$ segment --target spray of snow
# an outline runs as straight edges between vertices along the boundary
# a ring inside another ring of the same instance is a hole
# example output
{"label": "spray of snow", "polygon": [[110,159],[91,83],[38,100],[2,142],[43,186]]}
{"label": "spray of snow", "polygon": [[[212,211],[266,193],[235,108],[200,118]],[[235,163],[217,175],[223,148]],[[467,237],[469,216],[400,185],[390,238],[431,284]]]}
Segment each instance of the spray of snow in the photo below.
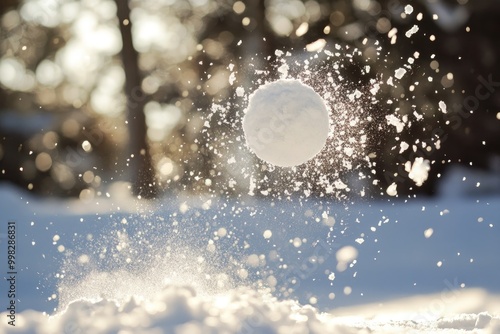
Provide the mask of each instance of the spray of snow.
{"label": "spray of snow", "polygon": [[[352,57],[362,57],[362,51],[337,44],[329,46],[320,40],[310,47],[311,52],[296,53],[280,50],[275,50],[276,61],[270,65],[280,79],[276,81],[276,75],[269,79],[270,71],[255,70],[252,78],[235,88],[235,102],[214,103],[209,113],[204,116],[205,123],[202,133],[210,144],[208,148],[218,160],[214,161],[217,167],[232,176],[230,188],[251,186],[247,193],[275,197],[288,196],[298,192],[308,197],[313,191],[341,198],[351,193],[352,189],[343,175],[361,166],[366,166],[371,162],[366,149],[369,142],[367,126],[371,126],[373,119],[366,116],[365,107],[378,103],[378,93],[382,82],[371,77],[368,87],[347,84],[342,72]],[[215,136],[214,129],[224,126],[223,136]],[[270,170],[272,178],[262,177],[262,170]],[[371,73],[370,65],[363,66],[364,75]],[[357,192],[363,196],[366,191],[361,183]],[[237,163],[226,164],[232,156]],[[372,175],[362,174],[361,179],[368,179]],[[288,180],[277,184],[276,179]],[[236,117],[229,117],[234,110]],[[278,168],[285,165],[292,168]],[[256,156],[261,159],[252,160]]]}

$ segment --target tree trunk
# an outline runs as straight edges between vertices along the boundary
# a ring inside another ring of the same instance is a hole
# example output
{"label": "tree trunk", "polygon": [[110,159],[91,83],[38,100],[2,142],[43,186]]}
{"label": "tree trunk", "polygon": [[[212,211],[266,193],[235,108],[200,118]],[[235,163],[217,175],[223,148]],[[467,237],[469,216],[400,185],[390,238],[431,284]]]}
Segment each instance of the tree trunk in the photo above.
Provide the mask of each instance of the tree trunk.
{"label": "tree trunk", "polygon": [[130,158],[129,163],[129,169],[133,194],[145,198],[154,198],[158,192],[154,170],[147,142],[147,128],[144,110],[144,106],[146,102],[146,97],[141,88],[141,75],[138,66],[138,52],[133,48],[132,39],[130,15],[130,9],[128,5],[128,0],[115,0],[117,5],[117,13],[122,39],[123,46],[121,51],[121,55],[126,78],[125,89],[125,93],[127,97],[127,114],[129,138],[129,149],[127,158]]}

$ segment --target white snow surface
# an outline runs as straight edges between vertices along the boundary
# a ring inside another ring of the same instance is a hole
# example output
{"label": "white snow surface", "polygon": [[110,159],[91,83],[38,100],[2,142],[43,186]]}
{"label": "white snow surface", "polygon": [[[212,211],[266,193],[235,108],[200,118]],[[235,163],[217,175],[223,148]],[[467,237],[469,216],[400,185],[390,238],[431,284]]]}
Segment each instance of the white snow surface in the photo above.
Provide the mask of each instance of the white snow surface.
{"label": "white snow surface", "polygon": [[282,79],[263,85],[251,95],[248,107],[243,119],[243,128],[248,146],[259,158],[273,165],[284,167],[290,167],[302,164],[316,156],[324,147],[329,133],[329,117],[327,108],[323,99],[310,87],[298,80]]}
{"label": "white snow surface", "polygon": [[[486,312],[478,312],[477,304],[486,305],[500,312],[500,298],[487,295],[484,291],[475,289],[400,299],[383,304],[375,304],[346,308],[327,313],[319,311],[311,305],[301,305],[291,300],[280,301],[268,293],[247,288],[234,289],[218,295],[208,296],[199,295],[195,289],[189,285],[181,286],[167,285],[150,300],[143,300],[132,297],[121,305],[112,300],[104,299],[98,301],[82,300],[74,301],[61,313],[51,317],[32,311],[25,311],[19,315],[20,321],[13,333],[168,333],[191,334],[214,333],[325,333],[351,334],[356,333],[475,333],[496,334],[500,333],[500,317]],[[441,310],[440,305],[444,300],[453,301],[452,312]],[[6,327],[3,322],[0,328],[5,333]],[[477,313],[463,313],[472,310]]]}
{"label": "white snow surface", "polygon": [[[214,198],[164,198],[156,202],[139,201],[123,196],[120,186],[109,192],[110,198],[100,198],[90,202],[42,200],[4,184],[0,185],[0,210],[5,220],[17,221],[18,272],[16,328],[7,324],[7,312],[0,313],[0,333],[336,333],[461,333],[500,334],[500,276],[498,220],[499,195],[480,192],[487,179],[481,174],[456,169],[445,176],[440,197],[436,199],[392,200],[388,202],[363,202],[348,204],[311,200],[290,202],[248,198],[233,202],[219,201]],[[278,293],[292,277],[298,281],[288,296]],[[253,269],[268,273],[260,281],[251,273]],[[273,263],[289,265],[287,270],[273,267]],[[1,229],[0,242],[4,247],[5,229]],[[231,267],[228,262],[238,259],[239,264]],[[244,240],[244,247],[239,249],[235,246]],[[218,257],[210,258],[211,252],[220,253]],[[6,264],[3,251],[0,262]]]}

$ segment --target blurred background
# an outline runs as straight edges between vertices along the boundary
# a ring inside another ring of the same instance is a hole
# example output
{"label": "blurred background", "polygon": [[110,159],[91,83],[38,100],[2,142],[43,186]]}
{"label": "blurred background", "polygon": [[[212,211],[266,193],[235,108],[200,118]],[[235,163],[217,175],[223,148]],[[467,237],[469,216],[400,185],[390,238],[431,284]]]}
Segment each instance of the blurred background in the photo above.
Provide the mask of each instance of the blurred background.
{"label": "blurred background", "polygon": [[[116,182],[129,182],[133,193],[147,198],[182,191],[234,194],[248,191],[248,182],[236,182],[239,172],[226,163],[229,158],[216,154],[218,147],[227,146],[226,129],[245,105],[238,102],[235,89],[243,85],[248,93],[255,89],[254,70],[268,70],[268,80],[278,77],[272,65],[276,60],[276,49],[300,54],[308,44],[323,38],[328,46],[340,43],[361,50],[359,56],[341,70],[353,89],[366,90],[371,79],[388,78],[411,57],[415,63],[397,87],[385,85],[377,92],[380,103],[366,105],[365,116],[373,118],[366,155],[370,154],[372,163],[363,167],[370,179],[369,196],[380,196],[393,181],[397,183],[399,196],[417,193],[435,195],[440,178],[455,164],[500,174],[500,46],[498,42],[500,5],[499,1],[437,0],[411,1],[413,12],[409,14],[404,1],[254,0],[250,1],[212,0],[81,0],[2,0],[0,6],[0,182],[9,182],[38,195],[91,199],[105,194],[107,187]],[[428,180],[419,188],[408,177],[405,163],[419,156],[430,161],[431,168]],[[395,113],[413,120],[412,127],[396,135],[387,134],[380,125],[386,123],[385,116]],[[226,106],[225,112],[215,115],[225,121],[210,120],[209,137],[203,131],[208,115],[213,115],[213,102]],[[233,152],[233,156],[244,164],[261,164],[253,155]],[[404,36],[416,24],[419,29],[410,39]],[[414,148],[399,153],[402,140]],[[361,69],[368,64],[372,69],[369,75],[361,75]],[[440,109],[440,101],[446,102],[447,114]],[[487,186],[482,190],[497,191],[498,187]],[[383,55],[376,54],[379,46],[383,48]]]}

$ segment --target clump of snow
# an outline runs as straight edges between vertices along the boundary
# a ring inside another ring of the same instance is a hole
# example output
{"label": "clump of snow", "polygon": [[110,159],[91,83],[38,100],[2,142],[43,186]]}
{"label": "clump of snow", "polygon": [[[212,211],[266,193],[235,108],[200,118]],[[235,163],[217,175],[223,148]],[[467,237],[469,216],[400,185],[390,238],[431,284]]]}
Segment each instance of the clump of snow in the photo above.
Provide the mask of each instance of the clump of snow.
{"label": "clump of snow", "polygon": [[239,97],[243,97],[245,93],[245,89],[242,87],[237,87],[236,90],[236,95]]}
{"label": "clump of snow", "polygon": [[406,124],[394,115],[391,114],[386,116],[387,123],[396,127],[396,131],[399,133],[403,131],[405,125]]}
{"label": "clump of snow", "polygon": [[409,144],[404,141],[401,141],[400,144],[400,149],[399,154],[400,154],[404,152],[409,148]]}
{"label": "clump of snow", "polygon": [[411,162],[407,162],[405,166],[406,171],[410,173],[407,176],[415,182],[417,186],[421,186],[428,178],[428,173],[430,169],[430,164],[429,160],[425,160],[421,157],[416,157],[412,165],[410,166]]}
{"label": "clump of snow", "polygon": [[386,193],[390,196],[396,196],[397,194],[397,185],[396,183],[392,183],[391,186],[390,184],[386,190]]}
{"label": "clump of snow", "polygon": [[358,251],[355,247],[351,246],[344,246],[336,252],[337,266],[337,270],[341,272],[346,270],[349,263],[350,263],[355,260],[358,256]]}
{"label": "clump of snow", "polygon": [[426,239],[430,238],[433,234],[434,232],[433,228],[429,228],[424,231],[424,235]]}
{"label": "clump of snow", "polygon": [[232,84],[233,86],[235,79],[236,81],[236,77],[234,72],[231,72],[231,73],[228,80],[231,86]]}
{"label": "clump of snow", "polygon": [[297,80],[288,80],[282,79],[262,86],[251,95],[247,111],[243,119],[243,128],[248,146],[260,159],[277,166],[289,167],[303,164],[318,154],[325,145],[329,130],[329,115],[324,101],[312,88]]}

